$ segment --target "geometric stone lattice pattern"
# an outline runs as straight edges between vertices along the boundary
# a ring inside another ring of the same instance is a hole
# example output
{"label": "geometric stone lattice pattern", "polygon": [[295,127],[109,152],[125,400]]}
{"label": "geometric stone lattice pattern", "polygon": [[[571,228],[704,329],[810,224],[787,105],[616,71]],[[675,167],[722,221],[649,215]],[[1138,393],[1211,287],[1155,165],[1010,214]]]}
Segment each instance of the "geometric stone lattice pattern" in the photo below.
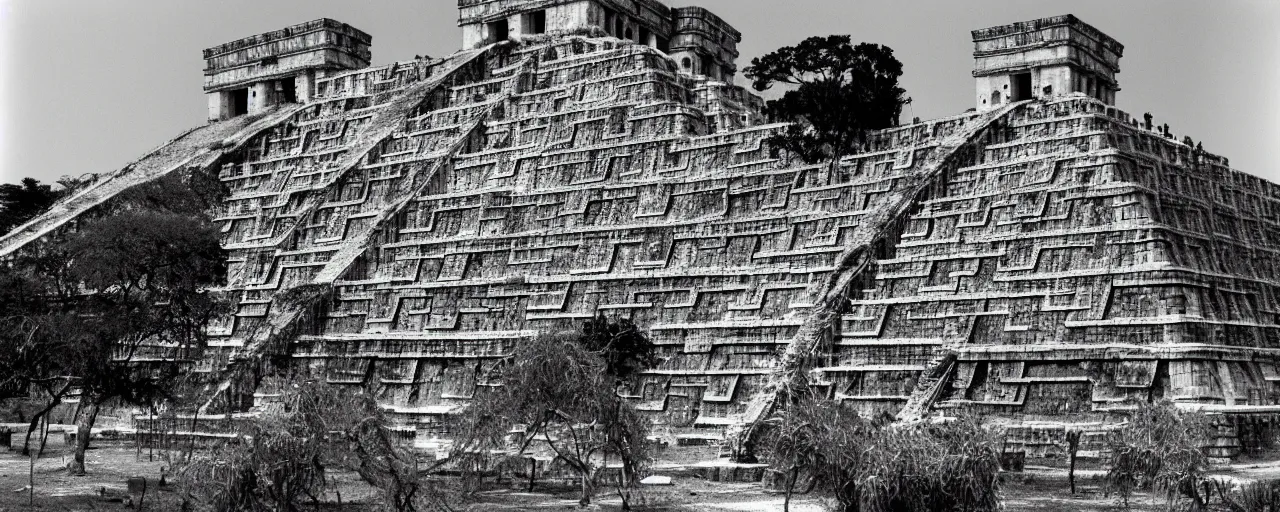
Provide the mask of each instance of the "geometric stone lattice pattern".
{"label": "geometric stone lattice pattern", "polygon": [[[633,319],[660,347],[663,363],[627,392],[639,407],[673,428],[721,428],[741,421],[777,380],[782,353],[804,341],[802,326],[830,314],[804,366],[816,388],[868,412],[924,411],[967,403],[1025,419],[1097,415],[1126,396],[1158,396],[1235,408],[1277,404],[1275,353],[1280,347],[1276,276],[1280,235],[1280,186],[1228,169],[1223,160],[1132,124],[1127,115],[1081,94],[1031,101],[981,115],[972,113],[876,132],[865,151],[832,164],[809,165],[772,155],[765,139],[781,127],[763,121],[760,100],[736,87],[679,72],[675,63],[653,48],[608,38],[564,37],[464,51],[444,59],[406,62],[317,77],[314,99],[209,147],[207,158],[174,162],[172,170],[196,166],[216,171],[231,192],[216,215],[230,256],[229,290],[239,302],[235,314],[210,327],[214,345],[199,369],[210,374],[210,393],[241,407],[258,387],[251,372],[268,354],[288,352],[296,371],[335,383],[370,387],[405,426],[430,431],[434,419],[467,402],[495,362],[515,344],[540,332],[571,328],[599,313]],[[840,261],[861,230],[885,224],[870,265],[851,268]],[[826,301],[828,282],[852,282],[840,301]],[[281,300],[282,291],[322,289],[301,302]],[[67,221],[65,207],[33,222],[43,227]],[[928,190],[899,209],[896,198],[918,184]]]}
{"label": "geometric stone lattice pattern", "polygon": [[[1277,265],[1280,236],[1280,186],[1226,168],[1223,160],[1134,125],[1125,113],[1085,98],[1033,105],[1010,117],[998,144],[988,145],[979,162],[949,178],[943,194],[923,203],[912,213],[892,256],[879,261],[873,288],[845,315],[835,358],[870,366],[887,362],[925,364],[942,348],[958,353],[953,379],[940,391],[941,405],[976,404],[1027,419],[1068,416],[1087,419],[1126,398],[1157,396],[1239,410],[1277,403],[1275,351],[1280,345]],[[833,372],[831,382],[839,393],[878,403],[907,399],[886,371]]]}

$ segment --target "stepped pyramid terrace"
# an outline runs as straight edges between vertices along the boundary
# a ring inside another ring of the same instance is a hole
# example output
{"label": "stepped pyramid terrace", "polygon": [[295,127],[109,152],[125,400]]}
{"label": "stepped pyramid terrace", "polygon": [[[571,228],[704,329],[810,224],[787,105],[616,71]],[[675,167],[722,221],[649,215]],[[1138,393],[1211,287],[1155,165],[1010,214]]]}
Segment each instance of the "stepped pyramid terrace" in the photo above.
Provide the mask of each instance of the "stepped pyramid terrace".
{"label": "stepped pyramid terrace", "polygon": [[[209,123],[186,131],[0,238],[0,256],[9,258],[72,227],[76,218],[131,187],[174,173],[215,173],[230,191],[214,215],[223,235],[235,312],[207,327],[213,341],[193,370],[203,375],[202,410],[183,412],[196,435],[220,435],[279,391],[257,376],[265,361],[285,357],[295,378],[371,388],[405,435],[422,443],[443,436],[438,420],[466,405],[493,366],[514,346],[543,332],[570,329],[599,314],[632,319],[659,348],[661,361],[624,394],[683,443],[723,442],[774,412],[782,385],[801,375],[822,395],[872,416],[889,415],[907,421],[974,408],[1012,426],[1007,451],[1041,454],[1072,427],[1099,434],[1127,398],[1166,399],[1222,417],[1216,455],[1235,456],[1280,410],[1280,186],[1230,168],[1227,160],[1117,108],[1122,44],[1070,14],[974,30],[973,109],[875,132],[863,151],[826,163],[806,164],[765,141],[786,127],[766,120],[763,99],[734,84],[741,33],[706,8],[670,8],[654,0],[458,0],[462,49],[446,57],[370,66],[373,37],[339,21],[320,19],[204,50]],[[134,426],[161,429],[140,413]]]}

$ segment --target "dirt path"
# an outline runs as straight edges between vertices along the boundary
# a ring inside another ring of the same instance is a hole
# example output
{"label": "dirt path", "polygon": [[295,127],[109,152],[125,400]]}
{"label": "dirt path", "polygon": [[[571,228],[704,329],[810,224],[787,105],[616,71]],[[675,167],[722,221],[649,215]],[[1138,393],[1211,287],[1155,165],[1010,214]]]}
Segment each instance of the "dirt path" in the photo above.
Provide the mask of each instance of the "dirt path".
{"label": "dirt path", "polygon": [[[148,479],[148,497],[143,505],[149,510],[171,510],[177,499],[173,493],[159,490],[158,484],[161,470],[167,463],[158,458],[154,461],[148,461],[146,452],[138,459],[134,450],[118,447],[105,447],[91,450],[86,453],[86,467],[88,475],[81,477],[69,476],[65,467],[72,453],[63,446],[53,444],[52,439],[44,457],[34,462],[34,492],[35,510],[121,510],[123,505],[117,500],[126,494],[128,477],[143,476]],[[28,482],[30,478],[31,460],[15,451],[10,452],[0,451],[0,512],[12,510],[29,510]]]}
{"label": "dirt path", "polygon": [[[125,494],[129,476],[145,476],[154,483],[167,463],[157,456],[154,461],[126,446],[106,446],[87,452],[87,477],[70,477],[63,468],[70,455],[65,446],[51,443],[44,457],[35,463],[35,508],[28,508],[27,490],[29,459],[0,447],[0,512],[27,510],[126,510],[117,499]],[[1002,494],[1006,512],[1113,511],[1117,501],[1100,493],[1102,471],[1091,469],[1078,471],[1078,494],[1071,495],[1064,468],[1029,466],[1024,473],[1003,473]],[[782,510],[783,497],[756,484],[707,481],[685,473],[673,473],[672,485],[643,488],[645,507],[636,509],[657,512],[765,512]],[[572,485],[539,482],[533,494],[503,487],[478,494],[474,503],[455,504],[460,511],[532,511],[577,510],[577,489]],[[377,493],[351,473],[338,476],[345,506],[338,509],[335,497],[327,494],[324,510],[353,512],[372,509]],[[1213,474],[1239,481],[1280,476],[1280,461],[1252,461],[1216,468]],[[157,511],[177,510],[179,499],[172,489],[155,492],[153,486],[144,509]],[[619,511],[621,500],[613,490],[602,488],[590,510]],[[796,512],[819,512],[825,510],[821,501],[811,495],[794,497],[791,509]],[[1141,493],[1132,500],[1133,511],[1163,510],[1163,500]],[[110,501],[100,496],[103,490],[118,501]]]}

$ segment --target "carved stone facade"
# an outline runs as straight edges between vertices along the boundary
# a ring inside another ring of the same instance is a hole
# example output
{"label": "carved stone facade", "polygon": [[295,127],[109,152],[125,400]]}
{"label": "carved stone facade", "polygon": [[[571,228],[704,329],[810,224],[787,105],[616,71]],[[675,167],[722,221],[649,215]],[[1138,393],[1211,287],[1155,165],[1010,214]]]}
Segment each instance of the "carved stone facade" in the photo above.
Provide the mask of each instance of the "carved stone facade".
{"label": "carved stone facade", "polygon": [[605,35],[647,45],[669,54],[679,62],[683,71],[730,82],[736,73],[737,45],[741,40],[741,34],[729,24],[708,10],[698,7],[670,8],[655,0],[459,0],[460,18],[464,48],[474,48],[509,39],[519,40],[548,35]]}
{"label": "carved stone facade", "polygon": [[1083,93],[1110,105],[1115,105],[1115,93],[1120,90],[1115,76],[1119,71],[1119,60],[1124,52],[1122,44],[1071,15],[1064,15],[972,31],[976,62],[973,74],[977,79],[977,107],[980,112],[995,108],[1003,104],[1035,98],[1049,98],[1074,93]]}
{"label": "carved stone facade", "polygon": [[364,68],[370,64],[370,36],[346,24],[329,19],[322,19],[238,40],[204,50],[206,64],[204,89],[208,97],[210,121],[226,120],[239,115],[260,113],[277,104],[306,102],[313,97],[316,78],[335,71]]}
{"label": "carved stone facade", "polygon": [[[1228,168],[1225,161],[1138,124],[1100,98],[1062,91],[985,110],[876,132],[864,152],[815,166],[772,154],[765,139],[783,126],[764,123],[761,100],[736,86],[682,71],[680,63],[655,47],[617,38],[561,35],[465,50],[444,59],[411,61],[318,76],[310,103],[274,105],[262,113],[194,129],[0,240],[0,257],[48,235],[118,191],[164,173],[200,169],[217,173],[231,192],[215,215],[225,234],[236,313],[209,327],[216,340],[199,369],[210,381],[205,419],[252,406],[254,393],[270,393],[255,376],[268,356],[288,356],[296,375],[372,389],[407,430],[436,435],[435,419],[465,404],[479,386],[497,386],[487,371],[512,346],[541,332],[571,328],[599,313],[633,319],[659,345],[664,361],[626,393],[642,409],[685,436],[707,435],[769,414],[780,383],[800,373],[827,396],[869,413],[915,417],[961,405],[983,408],[1021,424],[1103,421],[1123,397],[1164,397],[1225,412],[1280,411],[1280,281],[1280,186]],[[496,3],[465,1],[462,24],[525,14],[525,9],[472,11]],[[1088,26],[1063,16],[1021,26],[1074,35]],[[981,74],[999,68],[979,55]]]}

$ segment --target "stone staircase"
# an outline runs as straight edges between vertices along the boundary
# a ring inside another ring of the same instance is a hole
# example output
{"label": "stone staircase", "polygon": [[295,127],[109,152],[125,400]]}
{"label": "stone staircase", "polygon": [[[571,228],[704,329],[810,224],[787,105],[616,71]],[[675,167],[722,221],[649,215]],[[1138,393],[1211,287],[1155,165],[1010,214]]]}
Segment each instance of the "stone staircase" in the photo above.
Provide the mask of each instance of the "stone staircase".
{"label": "stone staircase", "polygon": [[[313,304],[328,297],[334,283],[344,275],[356,259],[368,249],[373,240],[397,214],[403,211],[412,199],[425,193],[433,175],[443,166],[450,165],[476,133],[485,127],[485,120],[506,102],[507,97],[490,102],[488,107],[465,123],[465,128],[449,140],[448,149],[434,158],[417,179],[402,181],[387,191],[382,199],[387,206],[374,216],[372,222],[334,244],[328,260],[307,286],[294,288],[304,293],[297,301],[274,300],[266,322],[244,342],[243,348],[232,355],[221,371],[220,383],[210,388],[202,398],[199,410],[206,413],[225,407],[224,394],[241,378],[254,372],[269,347],[275,342],[294,333],[298,324]],[[366,160],[377,145],[403,129],[405,121],[427,101],[432,92],[449,87],[450,79],[468,64],[485,56],[490,48],[461,53],[450,68],[434,79],[409,87],[380,109],[361,135],[355,149],[336,166],[344,170],[336,175],[343,176]],[[317,195],[313,202],[300,217],[308,217],[327,195]],[[520,70],[523,66],[514,66],[510,73]],[[327,184],[320,190],[327,190],[333,184]]]}
{"label": "stone staircase", "polygon": [[907,402],[897,415],[897,422],[913,422],[922,420],[928,413],[934,402],[940,397],[945,386],[951,379],[956,367],[957,353],[949,351],[930,361],[920,376],[915,387]]}
{"label": "stone staircase", "polygon": [[849,303],[847,295],[850,289],[864,273],[873,268],[875,245],[886,242],[887,233],[894,224],[909,215],[929,188],[945,177],[944,169],[955,165],[964,152],[963,148],[980,141],[989,128],[996,126],[1010,114],[1024,107],[1030,101],[1021,101],[974,117],[964,128],[949,136],[923,161],[918,163],[919,169],[912,178],[869,209],[875,211],[850,236],[837,260],[837,268],[811,292],[817,299],[811,313],[796,335],[792,337],[770,377],[768,385],[751,399],[744,412],[729,429],[729,437],[738,448],[754,435],[755,426],[767,418],[786,391],[806,369],[805,361],[812,355]]}
{"label": "stone staircase", "polygon": [[189,130],[118,171],[101,177],[73,195],[58,202],[47,211],[23,225],[0,237],[0,257],[10,255],[25,245],[42,237],[96,206],[133,187],[189,167],[203,167],[211,164],[221,155],[238,147],[258,134],[293,115],[301,106],[287,105],[259,114],[242,116]]}

